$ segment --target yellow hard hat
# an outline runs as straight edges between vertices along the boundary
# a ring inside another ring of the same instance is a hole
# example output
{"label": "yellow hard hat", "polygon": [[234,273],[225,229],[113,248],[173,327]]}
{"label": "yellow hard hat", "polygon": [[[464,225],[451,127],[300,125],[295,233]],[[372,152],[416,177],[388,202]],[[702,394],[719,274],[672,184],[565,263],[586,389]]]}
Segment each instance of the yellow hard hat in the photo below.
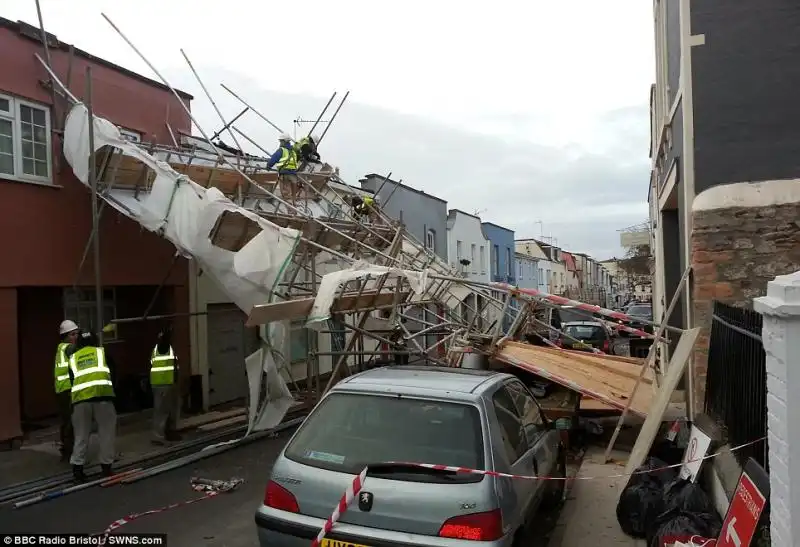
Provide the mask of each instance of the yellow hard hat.
{"label": "yellow hard hat", "polygon": [[113,323],[110,323],[103,327],[102,332],[106,334],[116,333],[117,325]]}

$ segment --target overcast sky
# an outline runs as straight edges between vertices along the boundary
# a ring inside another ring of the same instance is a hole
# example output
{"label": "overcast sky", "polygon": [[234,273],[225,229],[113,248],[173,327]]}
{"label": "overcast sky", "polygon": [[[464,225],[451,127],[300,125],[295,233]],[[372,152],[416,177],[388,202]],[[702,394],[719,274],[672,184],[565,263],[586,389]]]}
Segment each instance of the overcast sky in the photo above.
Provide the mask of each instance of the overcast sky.
{"label": "overcast sky", "polygon": [[[315,119],[333,91],[352,93],[321,145],[322,158],[340,167],[344,178],[354,184],[363,174],[392,172],[394,178],[447,200],[450,207],[480,213],[483,219],[515,229],[517,238],[552,236],[569,251],[588,252],[600,260],[621,254],[618,230],[647,219],[649,122],[648,109],[649,87],[654,77],[651,3],[640,0],[561,0],[557,2],[503,1],[493,3],[417,0],[383,2],[306,0],[301,3],[274,3],[251,0],[201,1],[41,0],[45,27],[59,39],[145,75],[156,77],[100,15],[104,11],[169,81],[197,97],[192,107],[202,127],[212,133],[221,124],[178,50],[183,47],[226,118],[234,117],[241,106],[219,86],[222,81],[290,134],[294,118]],[[236,125],[271,151],[278,133],[250,112]],[[0,16],[37,24],[35,0],[0,0]]]}

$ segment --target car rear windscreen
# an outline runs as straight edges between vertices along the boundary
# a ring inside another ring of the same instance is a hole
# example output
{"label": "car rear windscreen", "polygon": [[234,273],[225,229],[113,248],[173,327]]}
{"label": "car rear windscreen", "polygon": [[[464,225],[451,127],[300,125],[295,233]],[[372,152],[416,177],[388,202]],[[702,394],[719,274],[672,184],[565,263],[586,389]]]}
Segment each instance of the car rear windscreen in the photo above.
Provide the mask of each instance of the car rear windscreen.
{"label": "car rear windscreen", "polygon": [[286,457],[313,466],[338,471],[357,473],[368,463],[400,462],[429,463],[482,469],[484,464],[482,435],[479,412],[476,407],[465,404],[391,396],[333,393],[326,398],[301,427],[285,452]]}
{"label": "car rear windscreen", "polygon": [[561,308],[559,311],[559,315],[562,323],[565,323],[575,321],[583,321],[592,320],[592,314],[587,312],[583,312],[576,310],[565,308]]}
{"label": "car rear windscreen", "polygon": [[586,341],[586,340],[601,341],[605,339],[605,334],[602,327],[590,325],[569,325],[564,328],[563,332],[573,338]]}
{"label": "car rear windscreen", "polygon": [[627,309],[627,315],[634,316],[634,317],[651,318],[652,316],[652,306],[632,306]]}

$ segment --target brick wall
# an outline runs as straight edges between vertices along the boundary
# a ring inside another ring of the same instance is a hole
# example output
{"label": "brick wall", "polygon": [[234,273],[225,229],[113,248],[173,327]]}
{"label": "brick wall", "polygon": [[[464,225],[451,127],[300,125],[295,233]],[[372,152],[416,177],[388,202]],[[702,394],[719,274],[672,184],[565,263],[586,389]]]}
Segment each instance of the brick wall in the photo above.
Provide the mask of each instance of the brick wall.
{"label": "brick wall", "polygon": [[696,374],[695,391],[698,408],[703,406],[707,366],[709,329],[711,325],[712,301],[716,300],[732,305],[752,307],[752,299],[766,294],[767,283],[777,276],[800,270],[800,201],[776,205],[756,207],[721,207],[694,211],[691,242],[693,273],[693,314],[695,325],[703,328],[694,353]]}

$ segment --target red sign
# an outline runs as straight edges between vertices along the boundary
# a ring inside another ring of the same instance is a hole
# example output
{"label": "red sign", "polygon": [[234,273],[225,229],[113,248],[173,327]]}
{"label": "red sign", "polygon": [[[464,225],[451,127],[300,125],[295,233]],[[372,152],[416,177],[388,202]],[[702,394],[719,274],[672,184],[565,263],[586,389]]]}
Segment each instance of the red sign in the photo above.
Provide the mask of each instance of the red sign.
{"label": "red sign", "polygon": [[753,537],[761,514],[766,504],[766,498],[750,477],[747,472],[743,472],[723,523],[721,532],[716,547],[748,547]]}

